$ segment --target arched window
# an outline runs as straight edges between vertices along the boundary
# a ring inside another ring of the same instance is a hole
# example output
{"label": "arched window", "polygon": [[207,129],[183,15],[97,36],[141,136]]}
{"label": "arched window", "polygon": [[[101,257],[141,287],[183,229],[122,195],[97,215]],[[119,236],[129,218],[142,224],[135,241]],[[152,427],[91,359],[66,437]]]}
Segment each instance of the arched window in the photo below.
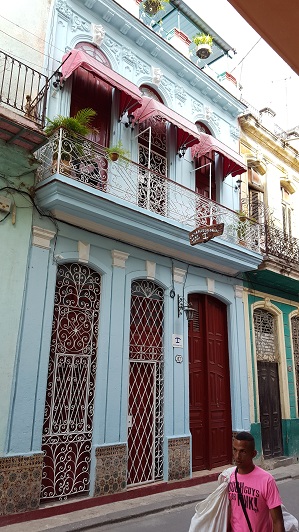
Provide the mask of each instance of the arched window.
{"label": "arched window", "polygon": [[[112,100],[112,89],[110,85],[98,77],[92,72],[90,72],[80,67],[72,75],[72,90],[71,99],[70,116],[74,116],[79,110],[88,107],[93,108],[97,113],[93,120],[92,124],[94,129],[91,136],[92,140],[104,146],[109,146]],[[104,65],[110,67],[110,63],[104,53],[96,47],[90,43],[81,42],[76,45],[76,48],[81,50]]]}
{"label": "arched window", "polygon": [[163,478],[163,450],[164,428],[164,378],[163,374],[164,356],[164,290],[154,282],[141,279],[132,282],[131,291],[130,332],[129,357],[129,396],[128,413],[130,421],[128,435],[128,484],[130,485],[153,481]]}

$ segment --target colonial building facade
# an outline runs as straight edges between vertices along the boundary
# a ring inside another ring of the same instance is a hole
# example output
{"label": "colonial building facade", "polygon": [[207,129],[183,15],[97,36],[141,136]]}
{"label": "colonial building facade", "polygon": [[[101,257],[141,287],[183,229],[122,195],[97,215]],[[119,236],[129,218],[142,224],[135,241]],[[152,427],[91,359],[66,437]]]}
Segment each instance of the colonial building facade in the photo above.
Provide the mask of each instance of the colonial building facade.
{"label": "colonial building facade", "polygon": [[264,109],[260,113],[250,108],[240,119],[241,131],[241,151],[248,166],[248,172],[242,176],[242,209],[253,219],[259,221],[261,228],[261,249],[263,253],[263,261],[256,272],[249,272],[245,275],[246,283],[244,298],[247,317],[247,336],[251,429],[259,443],[259,449],[267,467],[283,457],[290,457],[297,460],[299,451],[299,421],[298,417],[299,377],[298,329],[299,321],[298,307],[299,279],[299,268],[298,239],[299,235],[298,198],[299,171],[298,156],[298,135],[295,130],[287,132],[281,130],[274,122],[274,112],[270,109]]}
{"label": "colonial building facade", "polygon": [[[238,181],[248,168],[239,154],[239,116],[246,106],[201,69],[209,61],[197,58],[190,38],[206,25],[181,1],[180,10],[181,29],[177,29],[178,2],[169,2],[163,11],[151,17],[144,2],[133,1],[126,3],[110,0],[69,2],[57,0],[51,7],[45,41],[45,78],[43,88],[35,88],[26,111],[39,134],[36,144],[28,149],[38,170],[25,191],[13,175],[13,189],[2,190],[5,197],[28,199],[30,211],[17,204],[15,224],[10,210],[2,225],[7,247],[13,251],[1,281],[6,294],[12,281],[15,290],[6,297],[13,303],[3,322],[6,362],[2,373],[5,408],[1,410],[1,464],[6,476],[0,512],[9,513],[38,507],[39,503],[83,495],[104,495],[151,482],[189,478],[193,472],[228,464],[232,458],[232,432],[251,428],[245,328],[242,273],[256,270],[262,260],[259,223],[236,212],[240,207]],[[88,107],[96,111],[92,131],[86,138],[70,134],[68,129],[59,128],[46,138],[42,130],[47,96],[46,117],[71,116]],[[230,47],[209,28],[215,40],[211,61],[229,51]],[[121,146],[127,151],[115,162],[106,147]],[[12,121],[24,120],[25,109],[20,108]],[[14,342],[4,333],[14,322]],[[44,113],[37,128],[40,105]],[[216,227],[219,235],[209,240]]]}

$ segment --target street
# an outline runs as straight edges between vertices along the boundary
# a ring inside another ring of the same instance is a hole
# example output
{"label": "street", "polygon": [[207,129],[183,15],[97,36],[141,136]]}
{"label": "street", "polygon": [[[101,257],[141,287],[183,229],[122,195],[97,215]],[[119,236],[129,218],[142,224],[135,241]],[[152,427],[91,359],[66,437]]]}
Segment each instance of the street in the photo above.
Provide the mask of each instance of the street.
{"label": "street", "polygon": [[[94,528],[93,530],[97,530],[103,532],[107,531],[120,532],[150,532],[154,530],[163,530],[163,532],[171,532],[175,531],[182,532],[187,532],[190,524],[191,519],[194,513],[194,504],[184,506],[176,509],[168,510],[158,513],[149,515],[138,519],[129,520],[122,523],[115,523],[108,526]],[[284,504],[289,512],[292,513],[299,521],[299,507],[298,503],[299,497],[299,479],[294,480],[290,479],[278,482],[279,490]]]}

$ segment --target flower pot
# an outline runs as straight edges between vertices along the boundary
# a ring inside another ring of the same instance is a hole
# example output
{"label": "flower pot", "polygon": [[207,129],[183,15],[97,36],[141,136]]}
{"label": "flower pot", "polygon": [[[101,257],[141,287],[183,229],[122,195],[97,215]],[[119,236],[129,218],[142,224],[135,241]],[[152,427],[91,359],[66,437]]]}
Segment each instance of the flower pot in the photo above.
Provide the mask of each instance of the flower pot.
{"label": "flower pot", "polygon": [[160,0],[146,0],[144,4],[144,9],[147,14],[151,16],[156,14],[157,12],[161,10],[162,6]]}
{"label": "flower pot", "polygon": [[119,157],[119,154],[117,152],[113,152],[109,154],[109,157],[111,161],[117,161]]}
{"label": "flower pot", "polygon": [[206,44],[199,44],[201,45],[197,45],[196,55],[201,59],[207,59],[211,54],[212,50],[210,45]]}

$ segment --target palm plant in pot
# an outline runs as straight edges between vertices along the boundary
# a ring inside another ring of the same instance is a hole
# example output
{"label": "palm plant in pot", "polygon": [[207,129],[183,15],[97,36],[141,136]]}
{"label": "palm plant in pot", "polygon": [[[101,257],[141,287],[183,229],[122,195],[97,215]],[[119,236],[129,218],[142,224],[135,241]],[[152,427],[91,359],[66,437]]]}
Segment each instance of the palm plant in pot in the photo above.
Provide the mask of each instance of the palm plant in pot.
{"label": "palm plant in pot", "polygon": [[[47,124],[44,130],[47,136],[51,136],[57,130],[61,128],[67,132],[67,135],[62,135],[61,140],[61,162],[64,169],[64,173],[71,173],[68,169],[70,167],[70,163],[75,151],[77,159],[82,149],[81,144],[73,140],[81,136],[87,136],[92,130],[91,123],[97,112],[91,108],[85,108],[80,110],[72,117],[68,117],[60,115],[57,116],[52,119],[47,118]],[[57,164],[59,145],[59,137],[54,140],[53,149],[53,169],[57,172]]]}
{"label": "palm plant in pot", "polygon": [[200,59],[207,59],[210,55],[212,53],[213,39],[209,34],[199,33],[193,37],[193,41],[197,47],[196,54]]}
{"label": "palm plant in pot", "polygon": [[165,4],[170,2],[168,1],[170,0],[145,0],[143,4],[144,11],[150,16],[154,15],[165,8]]}
{"label": "palm plant in pot", "polygon": [[130,152],[124,148],[123,143],[122,145],[121,139],[116,145],[109,147],[105,148],[105,151],[109,159],[114,162],[120,159],[123,162],[127,162],[127,161],[130,157]]}

